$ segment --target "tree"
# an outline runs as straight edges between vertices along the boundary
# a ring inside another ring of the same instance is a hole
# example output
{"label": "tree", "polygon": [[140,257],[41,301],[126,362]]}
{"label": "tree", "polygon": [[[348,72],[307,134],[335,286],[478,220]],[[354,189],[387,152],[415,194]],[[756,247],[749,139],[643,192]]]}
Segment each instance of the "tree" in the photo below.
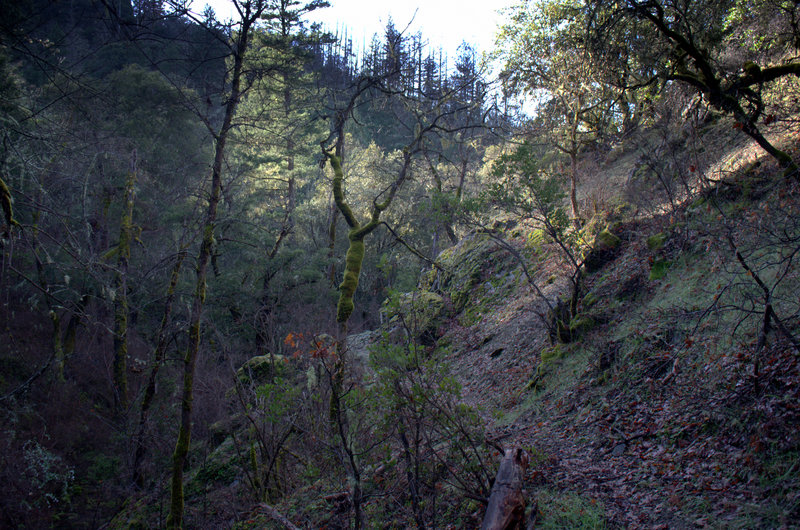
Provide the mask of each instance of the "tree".
{"label": "tree", "polygon": [[[481,126],[472,120],[455,124],[449,120],[461,111],[467,112],[472,104],[451,104],[451,97],[442,97],[430,105],[398,89],[397,81],[399,62],[392,61],[393,70],[385,71],[379,76],[366,75],[359,78],[350,89],[344,100],[333,112],[330,135],[321,145],[324,159],[333,171],[332,190],[336,207],[348,226],[348,244],[336,312],[337,331],[336,348],[336,360],[331,376],[330,419],[341,448],[346,452],[347,472],[351,482],[351,498],[354,508],[356,529],[363,525],[361,506],[363,501],[361,481],[355,453],[347,435],[347,411],[343,409],[344,382],[347,365],[346,339],[349,321],[355,307],[354,299],[359,283],[366,248],[365,239],[385,223],[383,216],[391,206],[405,184],[412,179],[414,161],[422,155],[426,142],[441,134],[453,139],[460,133]],[[360,219],[349,200],[345,185],[344,153],[347,138],[346,125],[355,120],[355,111],[369,97],[381,100],[382,108],[388,109],[403,126],[399,129],[406,132],[406,141],[396,153],[391,176],[376,184],[371,203],[363,208],[369,212],[366,219]],[[393,42],[402,41],[401,37],[395,36]]]}
{"label": "tree", "polygon": [[118,242],[112,253],[117,257],[116,269],[114,273],[114,324],[113,337],[114,349],[113,370],[115,397],[115,407],[118,415],[124,414],[128,407],[128,382],[127,378],[128,366],[128,285],[128,268],[131,251],[131,244],[135,237],[134,231],[133,218],[136,178],[136,155],[134,151],[128,176],[126,180],[124,191],[124,205],[120,222],[120,232]]}
{"label": "tree", "polygon": [[581,225],[577,196],[577,186],[579,174],[578,161],[579,154],[604,134],[608,128],[613,108],[618,96],[601,78],[594,66],[584,32],[585,14],[580,8],[580,3],[573,0],[529,0],[516,7],[510,22],[502,30],[498,39],[498,47],[502,49],[500,56],[505,62],[506,79],[518,90],[538,99],[538,108],[541,124],[539,128],[555,148],[569,158],[569,169],[571,218],[576,227]]}
{"label": "tree", "polygon": [[[316,1],[306,4],[285,0],[276,4],[275,9],[265,15],[265,26],[255,33],[256,42],[248,59],[251,69],[265,73],[242,100],[236,120],[239,126],[234,136],[234,152],[243,172],[238,194],[230,193],[232,203],[240,209],[230,224],[235,225],[246,219],[265,228],[268,237],[262,242],[265,262],[260,288],[262,292],[256,312],[256,349],[263,355],[271,343],[271,351],[285,333],[270,333],[275,297],[271,284],[282,267],[286,266],[286,259],[279,255],[288,240],[296,236],[297,210],[303,189],[311,187],[308,176],[315,161],[319,137],[323,136],[323,124],[316,120],[315,107],[319,100],[319,90],[315,85],[317,75],[309,72],[313,45],[321,37],[315,29],[308,30],[302,17],[309,12],[328,6],[326,2]],[[237,229],[229,226],[227,236],[239,231],[250,232],[249,226],[243,224]],[[248,232],[239,237],[253,238]],[[253,211],[264,212],[254,216]]]}
{"label": "tree", "polygon": [[[510,153],[501,155],[493,165],[493,174],[496,180],[478,202],[479,207],[484,207],[487,203],[522,218],[534,221],[543,235],[553,243],[561,255],[569,272],[570,290],[566,304],[560,300],[555,305],[547,298],[534,281],[522,256],[494,230],[488,230],[489,235],[511,252],[522,266],[528,281],[549,310],[539,315],[549,332],[551,340],[567,342],[573,338],[570,326],[571,320],[577,315],[582,286],[582,280],[586,258],[581,254],[579,230],[575,226],[571,227],[562,205],[561,182],[540,168],[534,149],[529,143],[523,143]],[[617,238],[609,233],[609,238]]]}
{"label": "tree", "polygon": [[[650,47],[630,50],[640,55],[642,61],[656,65],[659,74],[664,80],[684,83],[703,95],[713,107],[732,116],[740,129],[783,166],[787,175],[797,172],[797,165],[788,154],[775,147],[763,134],[759,122],[763,117],[765,105],[763,91],[765,86],[787,76],[800,76],[800,63],[793,59],[777,64],[765,64],[758,51],[742,46],[736,47],[729,37],[742,27],[728,24],[750,6],[760,16],[768,13],[777,20],[779,25],[797,29],[797,4],[766,2],[757,5],[729,0],[705,0],[693,2],[678,0],[626,0],[611,7],[595,0],[589,5],[588,28],[603,50],[610,37],[631,34],[636,35],[643,31],[654,31]],[[733,63],[721,60],[723,50],[731,57],[731,48],[735,49],[738,55]],[[788,46],[797,49],[796,30]]]}
{"label": "tree", "polygon": [[182,528],[184,501],[183,490],[183,471],[189,448],[192,424],[192,409],[195,371],[200,348],[202,312],[206,297],[206,280],[215,242],[215,227],[222,186],[222,173],[227,141],[232,129],[233,119],[238,105],[248,86],[245,76],[245,58],[251,43],[253,28],[269,6],[267,0],[232,0],[240,17],[238,30],[230,45],[230,53],[233,64],[229,76],[230,87],[227,95],[222,122],[214,132],[214,157],[211,173],[211,181],[202,233],[202,242],[196,261],[196,281],[189,322],[189,342],[184,358],[184,368],[181,401],[181,414],[178,437],[172,459],[170,512],[166,522],[167,528]]}

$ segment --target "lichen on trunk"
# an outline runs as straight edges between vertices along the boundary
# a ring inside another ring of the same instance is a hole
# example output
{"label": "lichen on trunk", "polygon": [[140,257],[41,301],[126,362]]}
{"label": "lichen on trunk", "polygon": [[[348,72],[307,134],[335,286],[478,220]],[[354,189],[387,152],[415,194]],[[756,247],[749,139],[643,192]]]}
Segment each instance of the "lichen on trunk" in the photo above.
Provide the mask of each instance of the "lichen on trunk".
{"label": "lichen on trunk", "polygon": [[113,365],[113,373],[115,408],[117,414],[123,414],[128,406],[128,392],[127,367],[128,345],[127,341],[128,321],[127,276],[133,225],[132,221],[134,202],[134,188],[136,180],[135,151],[132,158],[131,169],[126,180],[125,191],[125,202],[120,224],[120,235],[116,251],[117,265],[114,277],[114,318],[113,341],[114,352]]}

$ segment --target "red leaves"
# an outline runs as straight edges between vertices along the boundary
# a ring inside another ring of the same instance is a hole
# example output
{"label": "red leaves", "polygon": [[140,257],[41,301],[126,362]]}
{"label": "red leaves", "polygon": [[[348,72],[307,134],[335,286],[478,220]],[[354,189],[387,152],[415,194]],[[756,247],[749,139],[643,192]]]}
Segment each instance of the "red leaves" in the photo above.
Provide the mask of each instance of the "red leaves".
{"label": "red leaves", "polygon": [[307,355],[315,359],[326,358],[335,356],[335,346],[329,341],[322,340],[317,338],[308,341],[302,332],[290,332],[284,340],[284,344],[290,348],[295,348],[291,355],[294,359]]}
{"label": "red leaves", "polygon": [[293,348],[297,347],[299,343],[303,338],[303,333],[296,333],[290,332],[284,340],[284,344],[288,346]]}

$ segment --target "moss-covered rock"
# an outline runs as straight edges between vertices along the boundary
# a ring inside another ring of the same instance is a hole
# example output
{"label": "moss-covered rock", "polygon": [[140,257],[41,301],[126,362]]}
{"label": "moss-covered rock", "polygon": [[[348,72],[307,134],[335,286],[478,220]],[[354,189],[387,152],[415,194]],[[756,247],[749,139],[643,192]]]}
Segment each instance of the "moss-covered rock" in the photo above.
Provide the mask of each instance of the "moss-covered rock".
{"label": "moss-covered rock", "polygon": [[287,361],[283,355],[268,355],[256,356],[248,360],[238,369],[236,374],[239,382],[244,385],[252,384],[257,386],[266,382],[271,378],[282,374],[284,370]]}
{"label": "moss-covered rock", "polygon": [[228,437],[211,452],[200,467],[194,469],[187,481],[185,491],[188,498],[201,495],[208,491],[213,490],[215,486],[227,486],[239,479],[239,472],[241,468],[241,461],[233,438]]}
{"label": "moss-covered rock", "polygon": [[505,271],[513,261],[513,257],[497,245],[488,234],[474,233],[466,237],[456,245],[444,251],[439,255],[438,260],[446,270],[438,275],[438,283],[423,284],[421,288],[432,291],[436,290],[452,301],[454,312],[461,312],[470,300],[473,289],[482,283],[484,275],[491,275],[492,271]]}
{"label": "moss-covered rock", "polygon": [[621,241],[619,237],[612,233],[610,229],[607,228],[602,230],[596,235],[593,243],[584,258],[584,264],[588,272],[597,271],[614,258],[616,251],[620,245]]}
{"label": "moss-covered rock", "polygon": [[647,238],[646,243],[648,247],[651,251],[655,251],[659,250],[664,247],[665,242],[668,238],[668,235],[662,232],[651,236]]}
{"label": "moss-covered rock", "polygon": [[423,344],[432,345],[439,336],[439,330],[447,313],[445,301],[441,295],[425,290],[412,293],[407,293],[400,296],[395,303],[389,303],[384,308],[384,313],[388,320],[388,328],[390,335],[410,333]]}

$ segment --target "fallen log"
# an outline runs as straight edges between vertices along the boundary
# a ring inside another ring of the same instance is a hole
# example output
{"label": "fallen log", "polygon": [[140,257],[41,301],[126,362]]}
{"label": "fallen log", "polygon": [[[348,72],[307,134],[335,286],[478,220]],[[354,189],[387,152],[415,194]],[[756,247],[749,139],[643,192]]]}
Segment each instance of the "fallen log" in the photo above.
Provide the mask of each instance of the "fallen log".
{"label": "fallen log", "polygon": [[492,488],[485,516],[480,530],[520,530],[525,528],[525,515],[526,503],[522,488],[524,475],[529,463],[529,456],[522,448],[511,448],[506,449]]}

